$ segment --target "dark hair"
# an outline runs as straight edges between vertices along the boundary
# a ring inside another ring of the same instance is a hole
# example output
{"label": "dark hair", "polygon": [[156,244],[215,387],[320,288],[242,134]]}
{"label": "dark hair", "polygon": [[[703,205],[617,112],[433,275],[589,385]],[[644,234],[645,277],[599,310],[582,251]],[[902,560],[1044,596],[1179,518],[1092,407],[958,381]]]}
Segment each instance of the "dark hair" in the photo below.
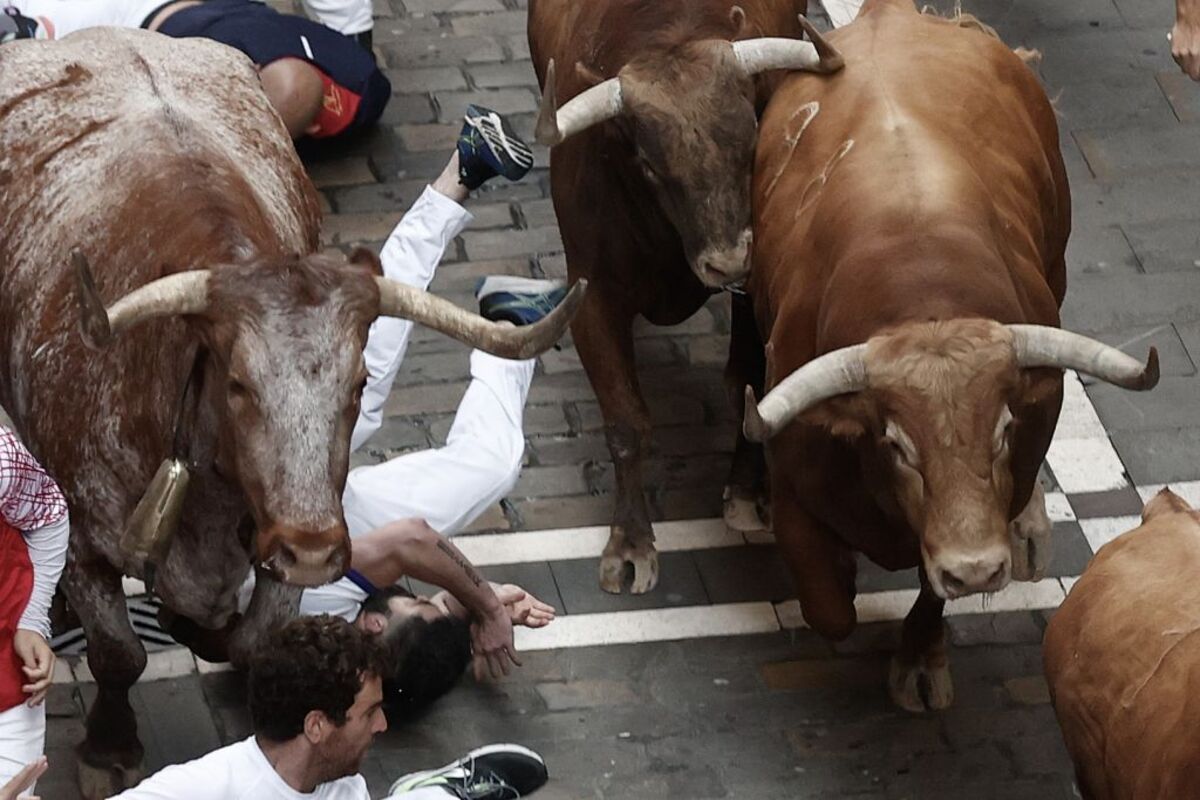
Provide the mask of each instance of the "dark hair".
{"label": "dark hair", "polygon": [[374,641],[345,620],[327,615],[300,617],[272,632],[252,659],[248,681],[248,699],[254,732],[269,741],[282,742],[290,740],[303,732],[305,716],[313,710],[324,712],[336,725],[342,725],[367,675],[384,675],[384,664],[381,653]]}
{"label": "dark hair", "polygon": [[[432,622],[415,615],[408,619],[389,626],[379,639],[385,657],[384,690],[388,710],[402,718],[414,715],[424,709],[456,685],[471,659],[470,630],[467,622],[452,615],[444,616]],[[387,599],[396,596],[412,597],[411,593],[399,587],[389,587],[372,594],[363,605],[364,611],[387,611]]]}

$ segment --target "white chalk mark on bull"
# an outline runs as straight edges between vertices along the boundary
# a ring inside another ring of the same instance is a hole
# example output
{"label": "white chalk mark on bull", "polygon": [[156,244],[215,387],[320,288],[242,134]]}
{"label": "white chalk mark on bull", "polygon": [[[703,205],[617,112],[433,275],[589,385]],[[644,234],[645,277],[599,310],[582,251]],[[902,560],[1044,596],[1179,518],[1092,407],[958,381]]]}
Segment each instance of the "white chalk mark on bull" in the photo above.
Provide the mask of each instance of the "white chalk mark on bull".
{"label": "white chalk mark on bull", "polygon": [[[788,155],[782,162],[765,191],[765,197],[769,198],[773,192],[778,182],[789,165],[801,138],[809,125],[820,111],[820,105],[818,101],[812,101],[800,107],[789,117],[788,124],[785,128],[784,140],[788,147]],[[791,126],[801,115],[805,116],[794,131]]]}
{"label": "white chalk mark on bull", "polygon": [[808,184],[801,199],[801,203],[794,215],[794,219],[798,220],[820,196],[820,190],[824,188],[836,167],[840,162],[852,149],[855,143],[853,139],[847,139],[828,161],[821,173]]}

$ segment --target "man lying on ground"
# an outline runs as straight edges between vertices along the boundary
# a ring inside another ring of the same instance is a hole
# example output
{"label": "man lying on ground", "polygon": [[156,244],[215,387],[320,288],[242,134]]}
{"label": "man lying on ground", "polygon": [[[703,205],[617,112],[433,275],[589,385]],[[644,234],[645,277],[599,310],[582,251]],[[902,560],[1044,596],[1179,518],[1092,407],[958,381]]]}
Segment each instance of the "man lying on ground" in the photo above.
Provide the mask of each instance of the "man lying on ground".
{"label": "man lying on ground", "polygon": [[177,0],[165,4],[160,0],[13,0],[0,14],[0,43],[17,38],[59,39],[78,30],[100,26],[147,29],[177,38],[200,37],[215,40],[241,51],[258,66],[265,92],[293,138],[311,137],[319,139],[350,134],[372,125],[381,115],[391,95],[391,84],[378,68],[371,54],[353,39],[319,23],[294,15],[280,14],[263,3],[252,0]]}
{"label": "man lying on ground", "polygon": [[[382,708],[384,656],[373,639],[348,623],[331,615],[300,618],[275,631],[257,652],[248,675],[248,699],[254,735],[188,763],[169,766],[115,797],[128,800],[369,800],[365,779],[358,773],[375,736],[388,728]],[[410,800],[510,800],[527,795],[546,783],[547,773],[542,757],[524,747],[504,744],[477,749],[442,769],[411,774],[397,780],[388,796]]]}

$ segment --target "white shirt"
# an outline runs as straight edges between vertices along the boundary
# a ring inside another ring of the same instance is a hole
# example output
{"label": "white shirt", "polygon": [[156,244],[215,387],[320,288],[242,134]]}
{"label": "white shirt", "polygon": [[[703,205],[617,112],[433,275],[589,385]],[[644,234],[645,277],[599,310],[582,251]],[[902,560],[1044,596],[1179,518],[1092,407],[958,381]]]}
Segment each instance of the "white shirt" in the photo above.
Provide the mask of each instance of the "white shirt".
{"label": "white shirt", "polygon": [[164,0],[12,0],[4,4],[15,6],[22,15],[37,19],[41,29],[37,38],[60,39],[69,34],[82,29],[100,26],[128,28],[139,28],[148,15],[164,4]]}
{"label": "white shirt", "polygon": [[138,785],[109,800],[133,800],[370,800],[365,779],[358,774],[320,785],[311,793],[300,793],[290,787],[273,768],[253,737],[212,752],[198,759],[179,765],[167,766]]}
{"label": "white shirt", "polygon": [[[369,595],[346,577],[332,583],[306,589],[302,593],[299,605],[299,614],[304,615],[331,614],[353,623],[360,613],[362,604]],[[251,601],[256,580],[255,573],[252,569],[238,591],[238,611],[245,615]]]}

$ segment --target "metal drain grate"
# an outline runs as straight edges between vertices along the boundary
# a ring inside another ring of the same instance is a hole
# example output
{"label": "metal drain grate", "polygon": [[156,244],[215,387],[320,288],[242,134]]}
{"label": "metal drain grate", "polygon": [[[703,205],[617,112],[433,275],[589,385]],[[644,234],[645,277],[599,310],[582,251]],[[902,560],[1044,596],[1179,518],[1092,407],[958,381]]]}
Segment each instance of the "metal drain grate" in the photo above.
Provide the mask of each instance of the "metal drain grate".
{"label": "metal drain grate", "polygon": [[[143,644],[148,653],[181,646],[160,628],[157,621],[157,615],[161,602],[156,598],[145,594],[126,598],[126,606],[135,632]],[[50,644],[57,655],[64,656],[83,655],[86,651],[86,641],[82,628],[74,628],[52,638]]]}

